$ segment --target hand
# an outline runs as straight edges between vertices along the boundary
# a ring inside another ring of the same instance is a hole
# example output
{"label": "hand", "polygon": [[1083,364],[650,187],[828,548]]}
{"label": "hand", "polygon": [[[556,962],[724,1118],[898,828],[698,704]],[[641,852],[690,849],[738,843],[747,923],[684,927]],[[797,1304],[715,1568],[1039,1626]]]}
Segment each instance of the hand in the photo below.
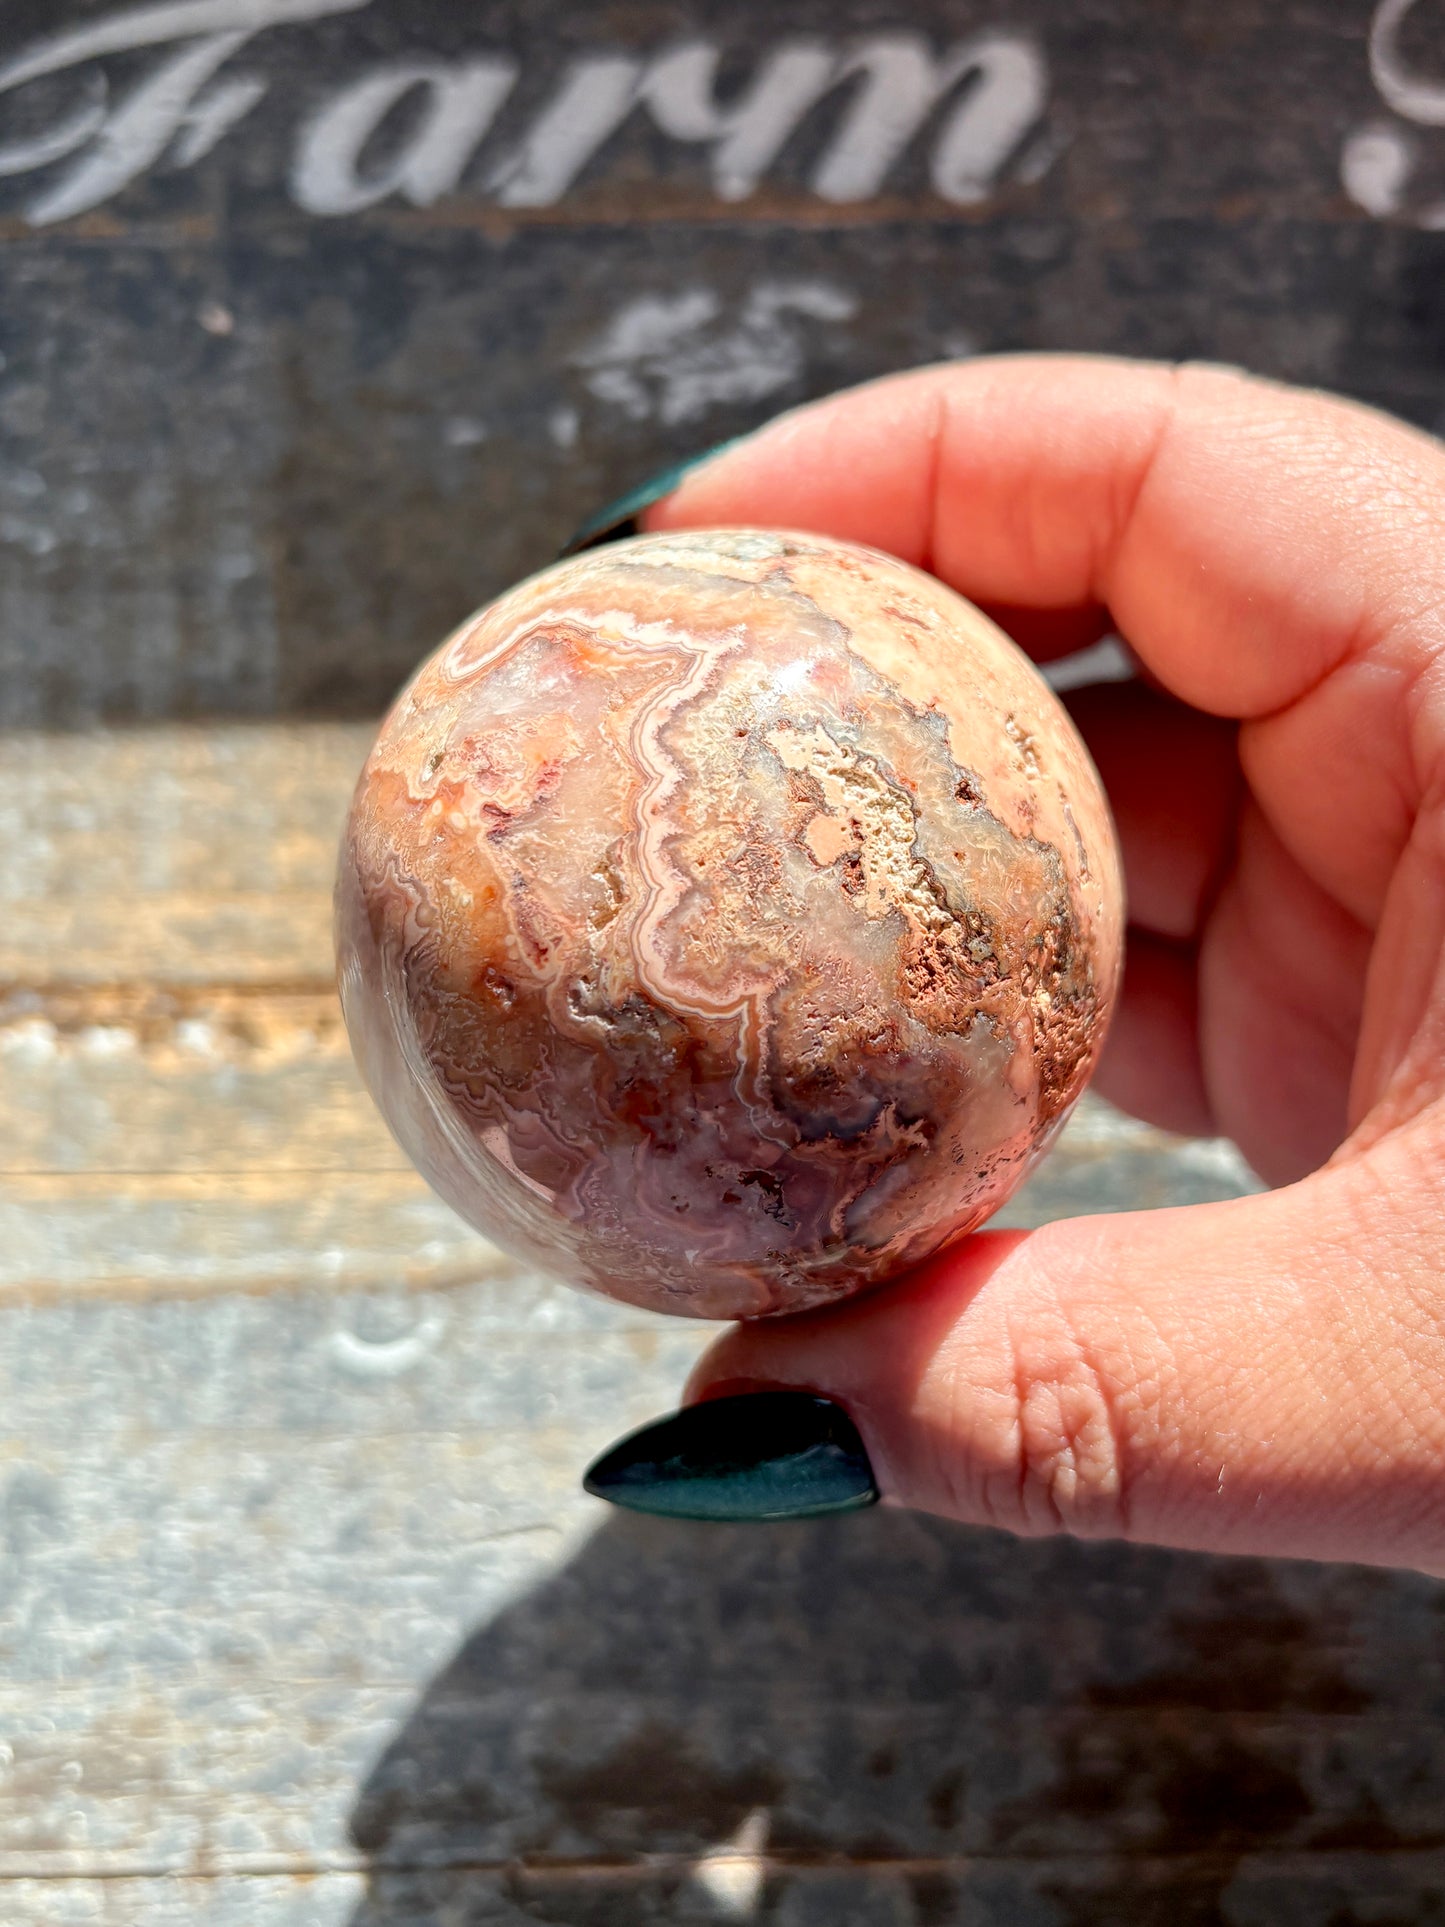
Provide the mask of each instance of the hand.
{"label": "hand", "polygon": [[806,1387],[841,1401],[859,1426],[886,1499],[1027,1535],[1062,1531],[1220,1550],[1445,1567],[1445,448],[1368,410],[1217,369],[1036,356],[982,360],[892,378],[794,412],[696,470],[646,518],[650,528],[752,523],[864,540],[931,570],[983,606],[1039,657],[1060,653],[1115,625],[1139,657],[1146,681],[1083,692],[1073,706],[1110,790],[1121,834],[1132,916],[1124,996],[1096,1086],[1132,1112],[1175,1130],[1227,1133],[1276,1191],[1226,1203],[1062,1221],[1026,1235],[983,1232],[879,1293],[822,1313],[732,1330],[702,1360],[689,1397],[764,1387]]}

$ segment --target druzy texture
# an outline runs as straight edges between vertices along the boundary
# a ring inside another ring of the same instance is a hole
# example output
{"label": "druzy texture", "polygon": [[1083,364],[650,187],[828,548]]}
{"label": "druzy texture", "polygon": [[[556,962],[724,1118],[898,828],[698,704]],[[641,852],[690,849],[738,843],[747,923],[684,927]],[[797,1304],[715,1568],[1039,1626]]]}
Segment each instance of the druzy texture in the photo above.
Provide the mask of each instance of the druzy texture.
{"label": "druzy texture", "polygon": [[1096,774],[1064,711],[1022,654],[976,610],[931,578],[870,549],[791,533],[734,530],[646,536],[587,552],[525,582],[471,619],[423,666],[392,708],[361,776],[343,841],[336,916],[343,1007],[362,1072],[398,1139],[436,1190],[479,1229],[545,1269],[639,1305],[710,1318],[787,1313],[841,1297],[914,1263],[985,1219],[1017,1186],[1087,1080],[1116,993],[1123,895],[1111,824]]}

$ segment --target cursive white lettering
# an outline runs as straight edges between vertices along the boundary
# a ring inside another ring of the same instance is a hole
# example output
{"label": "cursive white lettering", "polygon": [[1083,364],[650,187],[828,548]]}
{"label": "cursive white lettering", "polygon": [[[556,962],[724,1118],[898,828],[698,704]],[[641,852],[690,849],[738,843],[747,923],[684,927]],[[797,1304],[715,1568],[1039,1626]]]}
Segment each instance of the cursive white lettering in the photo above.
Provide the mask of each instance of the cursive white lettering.
{"label": "cursive white lettering", "polygon": [[994,175],[1043,108],[1045,91],[1042,60],[1033,44],[1017,35],[984,35],[936,59],[919,36],[900,34],[877,36],[860,44],[842,63],[840,78],[861,75],[864,79],[833,144],[813,173],[812,186],[823,198],[840,203],[866,199],[880,191],[888,175],[933,109],[964,80],[974,83],[944,129],[933,164],[933,185],[946,199],[975,202],[993,185]]}
{"label": "cursive white lettering", "polygon": [[196,92],[248,37],[242,33],[209,35],[167,61],[107,116],[85,156],[54,188],[31,203],[27,211],[30,222],[38,227],[63,220],[102,204],[157,160],[176,132],[186,124]]}
{"label": "cursive white lettering", "polygon": [[182,166],[201,157],[230,126],[261,99],[265,83],[241,80],[198,103],[195,93],[240,46],[261,29],[357,10],[371,0],[171,0],[170,4],[145,6],[51,39],[0,67],[0,97],[37,79],[68,70],[108,54],[181,40],[196,40],[133,90],[117,109],[106,112],[103,76],[97,94],[68,120],[38,139],[0,149],[0,173],[21,173],[67,156],[92,141],[80,164],[26,209],[28,220],[39,227],[98,206],[154,164],[178,132],[183,134]]}
{"label": "cursive white lettering", "polygon": [[880,191],[885,178],[936,103],[960,78],[956,52],[936,61],[921,37],[910,34],[878,36],[856,47],[841,63],[839,79],[862,78],[834,142],[814,171],[811,186],[825,199],[839,203],[866,199]]}
{"label": "cursive white lettering", "polygon": [[1399,37],[1402,24],[1418,0],[1381,0],[1370,25],[1369,56],[1371,77],[1386,103],[1404,118],[1423,125],[1445,125],[1445,85],[1421,79],[1411,72],[1400,54]]}
{"label": "cursive white lettering", "polygon": [[[382,70],[346,88],[304,127],[290,181],[294,199],[306,211],[329,216],[357,212],[397,192],[417,206],[427,206],[458,188],[463,172],[516,80],[516,66],[503,60],[479,60],[448,67],[432,63],[413,63]],[[415,89],[425,88],[428,98],[422,120],[387,165],[368,177],[359,169],[364,149],[393,109]]]}
{"label": "cursive white lettering", "polygon": [[543,207],[557,202],[608,137],[626,120],[635,103],[643,63],[623,56],[600,56],[577,61],[565,77],[556,97],[543,110],[515,154],[507,158],[493,174],[490,183],[502,205],[512,207]]}
{"label": "cursive white lettering", "polygon": [[[921,35],[876,32],[839,51],[817,37],[796,38],[760,53],[746,84],[719,97],[720,50],[711,40],[693,39],[650,56],[606,51],[576,58],[532,118],[481,170],[482,187],[507,208],[551,207],[565,196],[634,113],[645,113],[663,137],[706,148],[715,194],[732,203],[752,194],[820,103],[837,95],[836,121],[809,176],[809,189],[828,201],[847,202],[874,197],[932,115],[944,110],[930,158],[931,185],[945,199],[965,204],[986,197],[1047,105],[1043,53],[1026,35],[994,30],[935,55]],[[109,200],[165,157],[184,169],[201,160],[260,103],[271,83],[256,74],[218,71],[262,30],[364,10],[376,0],[165,0],[63,32],[0,64],[0,101],[36,80],[79,70],[84,93],[53,125],[0,145],[0,177],[69,162],[24,209],[34,226],[66,219]],[[302,124],[289,174],[291,197],[306,212],[332,217],[359,213],[395,194],[422,208],[457,192],[519,82],[517,63],[500,55],[448,61],[420,58],[387,63],[329,92]],[[168,50],[117,102],[109,98],[104,58],[151,47]],[[1389,68],[1393,33],[1413,0],[1384,0],[1376,22],[1379,56]]]}
{"label": "cursive white lettering", "polygon": [[993,191],[1002,168],[1043,115],[1047,99],[1047,78],[1042,57],[1035,44],[1014,33],[982,33],[956,55],[960,79],[972,79],[972,86],[945,123],[933,152],[932,183],[941,197],[961,205],[982,201]]}
{"label": "cursive white lettering", "polygon": [[816,41],[801,41],[780,47],[760,61],[756,75],[734,105],[719,109],[714,92],[720,52],[706,43],[689,43],[656,58],[639,89],[657,126],[666,135],[684,142],[713,142],[712,165],[714,187],[721,199],[738,202],[752,193],[806,113],[835,84],[837,63],[833,50]]}

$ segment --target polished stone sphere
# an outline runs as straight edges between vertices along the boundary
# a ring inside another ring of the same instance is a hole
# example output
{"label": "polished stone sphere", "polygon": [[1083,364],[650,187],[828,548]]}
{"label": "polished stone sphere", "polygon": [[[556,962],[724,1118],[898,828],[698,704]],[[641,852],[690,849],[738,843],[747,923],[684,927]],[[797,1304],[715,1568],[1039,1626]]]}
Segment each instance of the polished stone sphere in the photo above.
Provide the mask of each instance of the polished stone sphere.
{"label": "polished stone sphere", "polygon": [[1026,658],[979,612],[931,578],[873,550],[805,535],[736,530],[646,536],[596,549],[530,578],[471,619],[422,666],[388,715],[358,784],[344,838],[336,907],[342,1002],[362,1072],[399,1141],[440,1195],[484,1233],[541,1267],[630,1303],[706,1318],[782,1314],[840,1298],[915,1263],[981,1222],[1015,1190],[1088,1079],[1117,991],[1123,898],[1112,827],[1096,773],[1065,712]]}

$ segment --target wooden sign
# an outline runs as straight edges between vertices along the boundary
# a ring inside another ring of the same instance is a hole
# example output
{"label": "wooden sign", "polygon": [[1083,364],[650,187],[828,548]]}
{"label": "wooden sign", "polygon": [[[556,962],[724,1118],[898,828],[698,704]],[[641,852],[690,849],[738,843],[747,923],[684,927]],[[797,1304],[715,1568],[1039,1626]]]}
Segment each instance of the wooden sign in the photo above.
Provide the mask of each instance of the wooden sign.
{"label": "wooden sign", "polygon": [[1136,0],[760,0],[458,6],[446,0],[173,0],[124,6],[11,0],[0,37],[0,724],[228,713],[367,714],[470,607],[549,558],[576,519],[653,469],[831,387],[930,359],[1004,348],[1077,348],[1225,360],[1363,396],[1432,427],[1440,420],[1445,288],[1445,7],[1441,0],[1215,0],[1163,8]]}

